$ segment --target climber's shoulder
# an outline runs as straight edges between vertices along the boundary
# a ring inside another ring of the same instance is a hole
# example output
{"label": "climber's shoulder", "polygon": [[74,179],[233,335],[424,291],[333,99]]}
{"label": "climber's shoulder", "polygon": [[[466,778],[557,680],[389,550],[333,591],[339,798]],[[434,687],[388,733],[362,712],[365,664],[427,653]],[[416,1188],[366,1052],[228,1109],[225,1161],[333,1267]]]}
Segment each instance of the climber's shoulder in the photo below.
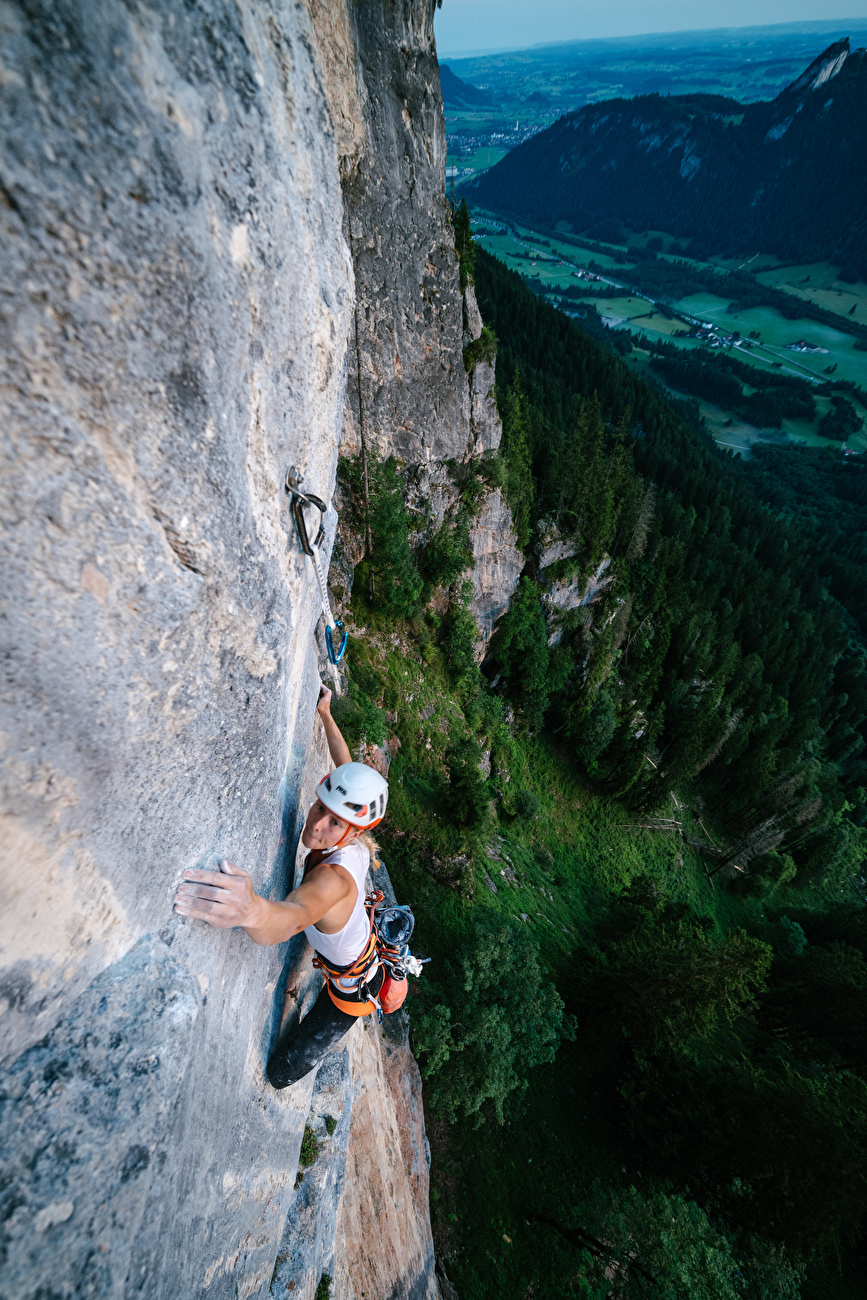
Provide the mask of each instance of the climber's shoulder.
{"label": "climber's shoulder", "polygon": [[311,886],[318,890],[327,890],[333,897],[341,897],[355,886],[351,872],[347,869],[348,864],[341,859],[342,850],[338,852],[330,851],[323,859],[311,853],[306,863],[302,887]]}
{"label": "climber's shoulder", "polygon": [[366,844],[359,840],[355,840],[349,844],[327,851],[323,858],[323,865],[333,865],[352,869],[361,865],[368,865],[370,858],[370,852]]}

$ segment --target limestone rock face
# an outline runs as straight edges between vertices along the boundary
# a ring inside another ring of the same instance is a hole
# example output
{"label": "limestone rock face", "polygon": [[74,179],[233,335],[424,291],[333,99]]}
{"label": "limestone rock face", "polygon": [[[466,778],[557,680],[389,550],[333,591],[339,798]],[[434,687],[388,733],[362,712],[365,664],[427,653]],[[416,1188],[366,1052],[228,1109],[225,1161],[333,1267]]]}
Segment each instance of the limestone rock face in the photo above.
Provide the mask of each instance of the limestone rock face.
{"label": "limestone rock face", "polygon": [[243,935],[174,919],[170,900],[185,867],[211,867],[222,854],[251,871],[258,890],[280,896],[288,884],[315,699],[317,594],[308,562],[297,549],[281,484],[288,464],[299,465],[311,490],[329,497],[342,421],[352,293],[334,134],[308,15],[296,4],[251,4],[228,17],[224,5],[57,0],[49,5],[5,5],[0,23],[2,80],[3,478],[2,962],[0,1030],[10,1117],[2,1152],[19,1189],[0,1295],[212,1297],[266,1294],[292,1188],[311,1081],[278,1095],[262,1077],[285,961],[304,952],[258,949]]}
{"label": "limestone rock face", "polygon": [[384,1019],[381,1032],[373,1022],[352,1032],[349,1039],[354,1077],[362,1081],[360,1092],[354,1099],[347,1157],[346,1180],[337,1226],[334,1294],[349,1300],[361,1300],[362,1295],[386,1297],[390,1300],[440,1300],[428,1214],[429,1182],[419,1070],[408,1044],[408,1026],[402,1011]]}
{"label": "limestone rock face", "polygon": [[166,1159],[171,1116],[188,1066],[202,995],[197,981],[158,939],[143,939],[119,962],[99,976],[49,1035],[21,1055],[8,1073],[0,1131],[0,1147],[8,1164],[4,1195],[11,1214],[5,1215],[2,1293],[9,1296],[72,1294],[99,1297],[122,1297],[153,1176]]}
{"label": "limestone rock face", "polygon": [[[548,645],[559,644],[563,634],[563,621],[566,615],[579,608],[595,605],[611,586],[615,575],[610,571],[611,557],[605,555],[590,576],[583,576],[580,571],[553,581],[549,579],[543,595],[543,609],[548,629]],[[544,569],[540,574],[541,582],[547,582]]]}
{"label": "limestone rock face", "polygon": [[462,339],[464,347],[481,336],[483,324],[473,285],[469,283],[463,292],[463,334]]}
{"label": "limestone rock face", "polygon": [[469,378],[471,406],[472,455],[478,455],[499,449],[502,434],[502,427],[497,410],[494,396],[495,366],[487,361],[478,361]]}
{"label": "limestone rock face", "polygon": [[[363,118],[363,129],[353,135],[341,154],[348,238],[356,277],[356,302],[348,360],[347,403],[342,450],[357,455],[364,446],[382,457],[395,456],[406,465],[408,498],[420,523],[420,535],[451,516],[460,494],[445,462],[497,451],[503,433],[493,394],[495,366],[479,361],[468,379],[463,361],[463,346],[480,336],[483,324],[472,285],[462,293],[445,190],[445,126],[433,38],[434,0],[401,0],[384,8],[377,4],[349,5],[345,24],[334,16],[338,8],[316,0],[311,12],[323,45],[347,25],[357,54],[351,96]],[[472,526],[474,610],[480,629],[480,656],[495,620],[508,606],[521,566],[510,514],[501,493],[488,494]],[[365,552],[362,522],[343,516],[330,578],[340,607],[351,593],[354,568]],[[347,94],[339,78],[325,78],[336,121],[346,116]],[[340,59],[330,55],[325,60],[330,70]]]}
{"label": "limestone rock face", "polygon": [[471,530],[470,540],[474,558],[473,580],[475,592],[472,602],[472,610],[480,630],[479,656],[483,655],[485,647],[491,636],[495,622],[505,611],[516,588],[524,565],[524,557],[517,546],[509,508],[501,492],[498,488],[487,496]]}
{"label": "limestone rock face", "polygon": [[358,449],[364,432],[371,448],[411,463],[465,455],[469,437],[469,397],[462,357],[462,306],[453,236],[445,195],[446,135],[433,33],[434,0],[394,0],[390,5],[353,3],[349,8],[356,54],[356,75],[365,105],[364,146],[358,165],[346,182],[347,230],[356,274],[355,347],[350,352],[344,441],[348,450]]}
{"label": "limestone rock face", "polygon": [[[351,299],[333,136],[309,51],[311,34],[302,9],[252,10],[248,26],[221,24],[219,9],[152,6],[133,22],[123,7],[107,2],[4,12],[3,66],[14,70],[4,93],[4,414],[4,582],[7,599],[3,765],[10,894],[3,957],[12,996],[2,1027],[4,1052],[16,1052],[46,1032],[92,975],[170,917],[169,899],[181,871],[226,851],[256,868],[257,884],[280,872],[280,783],[296,727],[317,600],[310,570],[294,541],[281,483],[288,463],[297,462],[311,487],[328,496],[344,402],[342,373]],[[172,928],[193,967],[219,983],[215,936]]]}
{"label": "limestone rock face", "polygon": [[[359,441],[359,408],[367,412],[372,446],[410,462],[440,519],[453,505],[445,462],[497,444],[486,374],[471,395],[462,361],[463,308],[444,192],[445,135],[432,30],[434,0],[373,0],[372,4],[252,0],[230,10],[216,0],[145,0],[133,7],[118,0],[9,1],[0,14],[0,198],[2,305],[3,696],[0,729],[0,1064],[3,1070],[2,1164],[15,1189],[0,1300],[85,1297],[216,1300],[313,1293],[323,1270],[372,1295],[435,1295],[419,1080],[406,1043],[357,1026],[320,1073],[280,1093],[266,1083],[263,1067],[281,1019],[303,1016],[322,986],[303,935],[276,949],[172,915],[172,896],[186,868],[216,869],[222,857],[250,871],[258,893],[281,898],[293,882],[300,822],[328,759],[313,714],[322,659],[313,568],[298,548],[282,482],[292,464],[309,490],[329,501],[346,413],[346,446]],[[508,509],[495,492],[477,521],[482,622],[507,603]],[[305,1122],[321,1131],[327,1113],[338,1120],[315,1169],[294,1187]],[[381,1230],[366,1216],[366,1188],[376,1185]],[[337,522],[330,509],[323,552],[328,561]]]}

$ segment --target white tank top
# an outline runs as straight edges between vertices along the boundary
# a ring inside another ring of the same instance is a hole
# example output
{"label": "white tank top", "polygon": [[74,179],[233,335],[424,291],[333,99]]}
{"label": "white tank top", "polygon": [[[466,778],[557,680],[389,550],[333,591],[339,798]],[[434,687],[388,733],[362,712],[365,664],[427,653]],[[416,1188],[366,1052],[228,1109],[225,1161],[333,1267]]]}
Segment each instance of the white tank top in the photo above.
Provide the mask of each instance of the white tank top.
{"label": "white tank top", "polygon": [[356,886],[356,897],[354,907],[347,923],[340,931],[330,934],[323,933],[315,926],[307,926],[304,932],[311,945],[330,964],[336,966],[349,966],[359,957],[367,941],[370,928],[368,916],[364,904],[366,892],[366,878],[370,863],[370,853],[365,845],[356,841],[343,848],[331,850],[322,861],[339,865],[349,872]]}

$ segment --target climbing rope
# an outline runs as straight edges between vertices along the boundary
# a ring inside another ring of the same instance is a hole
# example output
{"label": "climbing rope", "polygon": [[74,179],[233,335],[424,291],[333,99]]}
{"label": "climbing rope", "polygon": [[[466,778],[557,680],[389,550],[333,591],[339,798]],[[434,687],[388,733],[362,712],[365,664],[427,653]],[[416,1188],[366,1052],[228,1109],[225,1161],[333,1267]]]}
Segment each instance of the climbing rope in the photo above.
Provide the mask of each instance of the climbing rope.
{"label": "climbing rope", "polygon": [[[286,473],[285,489],[291,500],[291,509],[303,552],[313,560],[320,593],[325,631],[325,639],[329,661],[335,666],[340,663],[345,653],[348,637],[342,622],[335,618],[331,610],[326,583],[318,548],[324,537],[324,516],[328,507],[322,500],[310,493],[300,491],[302,478],[291,466]],[[320,511],[320,524],[318,533],[314,541],[310,541],[304,515],[304,506],[312,506]],[[335,642],[339,638],[339,648],[335,650]]]}

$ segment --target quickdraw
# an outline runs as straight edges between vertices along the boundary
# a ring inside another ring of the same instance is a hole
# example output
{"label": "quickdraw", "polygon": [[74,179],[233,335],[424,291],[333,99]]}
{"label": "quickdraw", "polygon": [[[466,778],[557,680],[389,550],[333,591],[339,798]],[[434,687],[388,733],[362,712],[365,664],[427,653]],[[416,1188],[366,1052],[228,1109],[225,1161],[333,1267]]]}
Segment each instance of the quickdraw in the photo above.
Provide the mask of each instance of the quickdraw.
{"label": "quickdraw", "polygon": [[[342,622],[334,617],[330,605],[325,578],[318,549],[324,537],[324,516],[328,508],[321,499],[310,493],[300,492],[301,476],[291,466],[286,472],[285,489],[291,500],[291,509],[303,552],[313,560],[320,593],[325,630],[325,638],[329,661],[335,665],[339,664],[345,654],[348,638]],[[311,542],[308,534],[304,513],[304,506],[312,506],[320,511],[320,526],[315,540]],[[339,649],[335,649],[335,640],[340,637]]]}
{"label": "quickdraw", "polygon": [[[368,911],[370,926],[369,936],[362,953],[349,967],[332,967],[318,952],[313,959],[313,966],[325,975],[328,993],[333,1003],[348,1015],[363,1016],[376,1010],[379,1020],[402,1003],[403,996],[394,999],[394,1007],[386,1003],[388,983],[405,985],[408,973],[418,977],[429,958],[417,958],[410,953],[407,941],[412,932],[414,919],[408,907],[382,907],[384,896],[380,890],[365,897],[365,905]],[[389,926],[390,920],[403,920],[403,925]],[[376,976],[381,969],[384,976],[377,985]],[[403,914],[402,918],[388,916],[397,913]]]}

